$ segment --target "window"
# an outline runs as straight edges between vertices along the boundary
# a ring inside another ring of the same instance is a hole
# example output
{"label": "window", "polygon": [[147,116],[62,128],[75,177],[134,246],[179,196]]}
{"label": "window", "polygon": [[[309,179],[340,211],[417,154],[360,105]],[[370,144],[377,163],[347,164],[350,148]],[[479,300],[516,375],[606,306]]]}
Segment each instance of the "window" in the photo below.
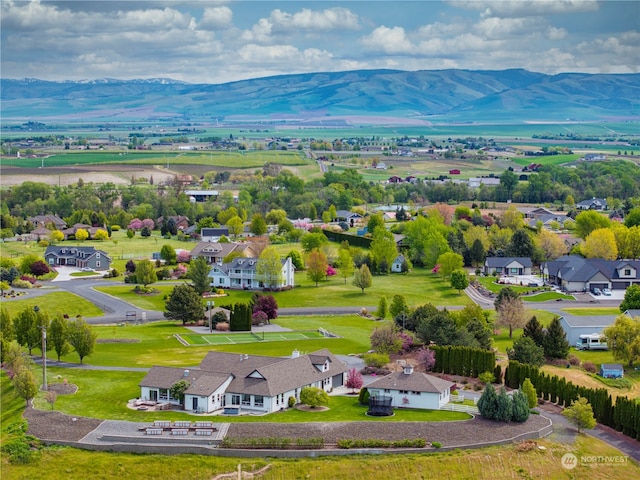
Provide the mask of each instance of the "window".
{"label": "window", "polygon": [[96,261],[96,267],[100,267],[100,261]]}
{"label": "window", "polygon": [[254,406],[259,407],[263,407],[264,403],[264,398],[265,397],[256,395],[254,398]]}
{"label": "window", "polygon": [[627,276],[631,276],[631,269],[625,269],[624,271],[624,275]]}
{"label": "window", "polygon": [[241,400],[241,396],[236,394],[233,394],[232,397],[232,405],[238,405],[239,407]]}
{"label": "window", "polygon": [[251,404],[251,396],[248,394],[243,394],[242,397],[242,405],[245,406],[250,406]]}
{"label": "window", "polygon": [[502,269],[502,267],[495,267],[495,271],[498,273],[501,273]]}
{"label": "window", "polygon": [[159,400],[168,400],[169,398],[169,393],[168,389],[159,388]]}
{"label": "window", "polygon": [[96,253],[96,258],[100,258],[100,253]]}

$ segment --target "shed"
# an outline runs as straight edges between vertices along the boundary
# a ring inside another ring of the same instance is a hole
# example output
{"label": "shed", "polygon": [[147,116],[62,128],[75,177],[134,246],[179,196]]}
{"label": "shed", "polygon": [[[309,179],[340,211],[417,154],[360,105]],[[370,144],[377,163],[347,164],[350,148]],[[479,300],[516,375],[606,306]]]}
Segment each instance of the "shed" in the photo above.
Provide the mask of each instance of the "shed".
{"label": "shed", "polygon": [[600,376],[607,378],[622,378],[624,375],[624,370],[622,364],[602,364],[600,370]]}

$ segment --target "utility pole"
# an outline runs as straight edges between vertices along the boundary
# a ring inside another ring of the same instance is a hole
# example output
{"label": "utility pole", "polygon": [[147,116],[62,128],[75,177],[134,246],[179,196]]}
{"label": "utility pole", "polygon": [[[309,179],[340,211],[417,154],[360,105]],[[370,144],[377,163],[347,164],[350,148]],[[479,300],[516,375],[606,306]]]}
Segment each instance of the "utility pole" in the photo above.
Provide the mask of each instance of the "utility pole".
{"label": "utility pole", "polygon": [[[41,325],[42,335],[42,341],[41,348],[42,354],[43,384],[43,388],[42,386],[43,391],[48,391],[47,377],[46,374],[47,361],[46,352],[47,350],[46,325]],[[37,316],[39,314],[40,309],[37,305],[33,307],[33,309]]]}

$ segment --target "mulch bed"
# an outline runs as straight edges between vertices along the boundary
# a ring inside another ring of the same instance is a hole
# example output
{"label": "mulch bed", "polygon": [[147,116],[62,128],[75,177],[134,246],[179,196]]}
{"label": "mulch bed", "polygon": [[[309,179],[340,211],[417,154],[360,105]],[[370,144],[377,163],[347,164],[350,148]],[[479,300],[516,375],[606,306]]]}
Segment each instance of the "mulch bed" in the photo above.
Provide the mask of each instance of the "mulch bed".
{"label": "mulch bed", "polygon": [[23,415],[28,422],[28,433],[42,440],[78,442],[102,423],[102,420],[83,417],[73,417],[54,411],[38,410],[30,407],[25,410]]}
{"label": "mulch bed", "polygon": [[231,423],[227,436],[234,438],[264,438],[268,437],[291,438],[323,438],[327,444],[334,444],[340,439],[375,439],[398,440],[424,438],[429,442],[437,441],[448,447],[462,446],[472,443],[499,441],[505,440],[521,434],[542,428],[548,424],[548,420],[538,415],[533,415],[523,424],[496,422],[477,417],[468,421],[448,422],[338,422],[288,423]]}
{"label": "mulch bed", "polygon": [[48,390],[54,392],[59,395],[67,395],[76,393],[78,389],[77,385],[72,384],[58,383],[48,384]]}

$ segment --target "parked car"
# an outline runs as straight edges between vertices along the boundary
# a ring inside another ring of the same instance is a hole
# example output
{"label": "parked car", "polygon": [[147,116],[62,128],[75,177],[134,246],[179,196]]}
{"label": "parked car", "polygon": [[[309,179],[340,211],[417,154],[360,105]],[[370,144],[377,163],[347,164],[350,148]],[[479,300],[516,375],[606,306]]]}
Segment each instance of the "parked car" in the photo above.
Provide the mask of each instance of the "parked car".
{"label": "parked car", "polygon": [[599,287],[596,287],[592,288],[592,294],[596,296],[600,296],[602,293],[602,292]]}
{"label": "parked car", "polygon": [[84,272],[93,272],[94,270],[92,268],[88,267],[85,267],[81,268],[81,271]]}
{"label": "parked car", "polygon": [[602,289],[602,291],[603,295],[607,296],[611,296],[611,290],[609,288],[606,288]]}
{"label": "parked car", "polygon": [[526,284],[530,287],[538,287],[542,286],[542,283],[538,281],[531,281]]}

